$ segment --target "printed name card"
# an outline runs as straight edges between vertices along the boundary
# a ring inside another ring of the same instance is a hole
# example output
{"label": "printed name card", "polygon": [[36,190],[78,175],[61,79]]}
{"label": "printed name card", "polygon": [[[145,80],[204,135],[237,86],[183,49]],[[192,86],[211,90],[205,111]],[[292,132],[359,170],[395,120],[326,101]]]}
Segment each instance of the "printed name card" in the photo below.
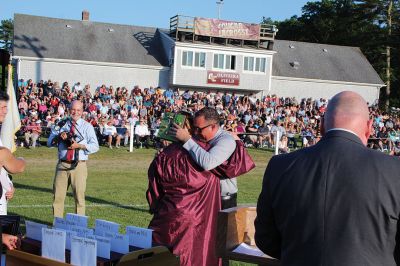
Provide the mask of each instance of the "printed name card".
{"label": "printed name card", "polygon": [[33,239],[38,241],[42,241],[42,228],[47,228],[47,225],[34,222],[26,220],[25,222],[26,226],[26,234],[27,238]]}
{"label": "printed name card", "polygon": [[154,230],[143,228],[141,228],[133,226],[127,226],[126,229],[126,233],[129,237],[129,245],[137,247],[146,248],[151,248],[152,246],[152,231]]}
{"label": "printed name card", "polygon": [[77,236],[81,237],[85,237],[89,235],[93,235],[94,231],[94,230],[89,228],[78,226],[70,226],[70,230],[77,233]]}
{"label": "printed name card", "polygon": [[66,249],[71,250],[71,241],[72,237],[77,236],[78,236],[77,233],[78,232],[69,231],[71,230],[66,230]]}
{"label": "printed name card", "polygon": [[68,220],[59,217],[55,217],[53,222],[54,228],[61,229],[69,230],[71,226],[78,226],[78,223],[76,221]]}
{"label": "printed name card", "polygon": [[65,254],[66,236],[66,232],[61,230],[42,228],[42,256],[48,258],[62,262],[65,262]]}
{"label": "printed name card", "polygon": [[67,213],[66,216],[66,220],[71,221],[72,221],[76,222],[78,226],[85,227],[87,228],[88,222],[88,216],[85,216],[71,213]]}
{"label": "printed name card", "polygon": [[73,236],[71,240],[71,264],[75,265],[96,266],[97,260],[97,244],[96,240],[74,236]]}
{"label": "printed name card", "polygon": [[102,232],[108,232],[119,233],[119,228],[121,226],[117,223],[99,219],[96,219],[95,224],[95,234],[98,235],[103,235]]}
{"label": "printed name card", "polygon": [[100,257],[107,259],[110,259],[111,243],[111,239],[105,237],[94,235],[90,236],[87,236],[87,238],[92,239],[97,241],[97,256]]}
{"label": "printed name card", "polygon": [[104,237],[112,239],[111,240],[111,251],[117,252],[118,253],[125,254],[129,252],[129,239],[127,235],[117,234],[119,233],[108,232],[104,232]]}

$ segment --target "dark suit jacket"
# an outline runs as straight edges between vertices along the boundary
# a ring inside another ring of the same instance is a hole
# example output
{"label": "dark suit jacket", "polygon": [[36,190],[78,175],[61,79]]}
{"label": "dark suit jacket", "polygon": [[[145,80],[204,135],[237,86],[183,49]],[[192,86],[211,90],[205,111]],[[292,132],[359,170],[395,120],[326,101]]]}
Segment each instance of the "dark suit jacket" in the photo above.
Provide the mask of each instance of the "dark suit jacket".
{"label": "dark suit jacket", "polygon": [[395,265],[399,254],[397,237],[400,208],[400,160],[396,157],[392,157],[365,147],[357,136],[345,131],[330,131],[316,145],[292,153],[276,156],[271,159],[265,172],[262,191],[258,199],[255,238],[257,246],[264,252],[281,260],[282,265],[331,265],[348,266],[359,265],[384,266]]}

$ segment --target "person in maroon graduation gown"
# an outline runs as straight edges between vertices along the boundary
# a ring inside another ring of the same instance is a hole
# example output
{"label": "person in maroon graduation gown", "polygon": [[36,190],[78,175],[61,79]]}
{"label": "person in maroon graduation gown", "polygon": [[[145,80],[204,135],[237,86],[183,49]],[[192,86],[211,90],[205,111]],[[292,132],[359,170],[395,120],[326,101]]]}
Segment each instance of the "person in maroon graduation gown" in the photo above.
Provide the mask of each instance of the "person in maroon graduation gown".
{"label": "person in maroon graduation gown", "polygon": [[[148,227],[153,230],[153,242],[169,247],[175,255],[179,256],[181,265],[208,266],[219,265],[215,248],[217,229],[217,214],[221,207],[220,198],[220,185],[219,178],[236,177],[248,172],[255,167],[254,163],[241,142],[237,140],[237,148],[228,161],[211,171],[207,171],[198,166],[181,144],[173,143],[158,154],[151,164],[148,171],[149,185],[146,196],[150,207],[150,212],[154,215]],[[199,142],[206,149],[210,148],[206,144]]]}

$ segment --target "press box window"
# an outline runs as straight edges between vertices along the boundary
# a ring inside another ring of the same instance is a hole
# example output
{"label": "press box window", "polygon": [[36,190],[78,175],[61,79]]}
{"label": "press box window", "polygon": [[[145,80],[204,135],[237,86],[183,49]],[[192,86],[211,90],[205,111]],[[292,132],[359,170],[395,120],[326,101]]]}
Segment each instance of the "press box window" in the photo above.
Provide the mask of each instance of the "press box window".
{"label": "press box window", "polygon": [[258,72],[262,72],[264,73],[266,69],[266,58],[260,58],[248,57],[244,57],[244,71]]}
{"label": "press box window", "polygon": [[183,51],[182,58],[182,66],[192,66],[193,64],[193,52],[191,51]]}
{"label": "press box window", "polygon": [[236,56],[232,55],[218,54],[214,54],[214,60],[213,67],[219,69],[235,70],[236,58]]}
{"label": "press box window", "polygon": [[204,68],[205,66],[205,62],[206,54],[203,52],[196,52],[195,55],[195,59],[194,66],[196,67],[200,67]]}

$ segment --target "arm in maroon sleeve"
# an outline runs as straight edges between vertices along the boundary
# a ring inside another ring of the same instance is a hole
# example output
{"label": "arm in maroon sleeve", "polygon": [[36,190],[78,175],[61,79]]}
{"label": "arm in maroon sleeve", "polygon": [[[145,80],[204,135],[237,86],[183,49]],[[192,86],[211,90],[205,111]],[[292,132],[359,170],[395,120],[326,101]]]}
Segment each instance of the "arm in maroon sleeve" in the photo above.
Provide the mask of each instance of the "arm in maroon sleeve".
{"label": "arm in maroon sleeve", "polygon": [[230,178],[237,177],[246,173],[253,169],[255,165],[254,161],[248,153],[241,141],[237,140],[236,143],[236,148],[235,150],[228,160],[211,171],[215,174],[220,178]]}
{"label": "arm in maroon sleeve", "polygon": [[153,161],[150,166],[148,172],[148,188],[146,192],[146,197],[149,205],[149,209],[152,214],[156,211],[158,204],[159,200],[162,196],[162,190],[159,189],[159,184],[158,182],[160,177],[161,169],[161,159],[159,154]]}

